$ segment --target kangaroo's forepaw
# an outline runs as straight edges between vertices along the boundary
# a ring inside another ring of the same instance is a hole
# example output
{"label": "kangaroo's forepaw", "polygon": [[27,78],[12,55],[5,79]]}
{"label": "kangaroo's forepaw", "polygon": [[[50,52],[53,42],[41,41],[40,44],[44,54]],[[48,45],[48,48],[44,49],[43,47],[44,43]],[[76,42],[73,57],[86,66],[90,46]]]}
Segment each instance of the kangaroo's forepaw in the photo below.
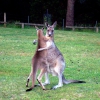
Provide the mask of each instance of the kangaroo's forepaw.
{"label": "kangaroo's forepaw", "polygon": [[36,45],[37,41],[38,40],[33,40],[33,44]]}

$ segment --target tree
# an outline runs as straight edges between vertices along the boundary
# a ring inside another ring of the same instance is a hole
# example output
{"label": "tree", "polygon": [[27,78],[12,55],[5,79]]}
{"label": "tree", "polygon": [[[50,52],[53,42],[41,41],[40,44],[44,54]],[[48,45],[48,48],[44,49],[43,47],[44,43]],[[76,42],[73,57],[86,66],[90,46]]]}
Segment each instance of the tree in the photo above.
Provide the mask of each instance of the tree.
{"label": "tree", "polygon": [[66,26],[74,26],[74,4],[76,0],[68,0],[67,4],[67,8],[66,19]]}

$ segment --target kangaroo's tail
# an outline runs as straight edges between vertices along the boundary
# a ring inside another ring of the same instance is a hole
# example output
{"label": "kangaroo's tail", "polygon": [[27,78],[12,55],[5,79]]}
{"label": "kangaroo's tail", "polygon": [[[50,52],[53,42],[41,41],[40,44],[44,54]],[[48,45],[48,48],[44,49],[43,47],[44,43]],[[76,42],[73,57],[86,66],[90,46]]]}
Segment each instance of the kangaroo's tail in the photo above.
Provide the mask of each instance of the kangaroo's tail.
{"label": "kangaroo's tail", "polygon": [[63,74],[62,79],[62,80],[64,84],[75,83],[87,83],[85,81],[75,80],[66,80]]}

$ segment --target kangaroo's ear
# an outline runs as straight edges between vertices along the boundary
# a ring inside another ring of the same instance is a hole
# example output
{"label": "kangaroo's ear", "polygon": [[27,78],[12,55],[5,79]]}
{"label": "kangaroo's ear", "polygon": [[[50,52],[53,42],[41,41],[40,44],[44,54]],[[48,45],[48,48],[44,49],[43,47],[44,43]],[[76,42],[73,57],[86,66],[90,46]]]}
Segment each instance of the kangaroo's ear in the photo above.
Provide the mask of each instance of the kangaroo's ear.
{"label": "kangaroo's ear", "polygon": [[55,28],[57,24],[57,21],[55,21],[52,26],[53,27]]}
{"label": "kangaroo's ear", "polygon": [[35,27],[37,31],[39,29],[36,25]]}
{"label": "kangaroo's ear", "polygon": [[50,26],[46,21],[45,24],[46,27]]}

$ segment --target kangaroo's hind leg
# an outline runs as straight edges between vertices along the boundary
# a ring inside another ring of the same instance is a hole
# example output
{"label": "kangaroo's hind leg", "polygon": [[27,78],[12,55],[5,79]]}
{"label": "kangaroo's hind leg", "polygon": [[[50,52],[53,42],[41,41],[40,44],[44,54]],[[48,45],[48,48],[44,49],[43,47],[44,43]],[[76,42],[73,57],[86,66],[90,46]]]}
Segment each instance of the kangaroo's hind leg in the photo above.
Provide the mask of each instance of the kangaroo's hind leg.
{"label": "kangaroo's hind leg", "polygon": [[32,75],[32,69],[27,79],[26,87],[28,87],[29,82]]}
{"label": "kangaroo's hind leg", "polygon": [[48,72],[46,72],[45,75],[45,83],[44,81],[43,85],[47,85],[50,84],[49,75],[48,77]]}
{"label": "kangaroo's hind leg", "polygon": [[62,78],[62,74],[59,74],[58,77],[59,80],[57,85],[54,86],[50,89],[56,89],[63,86]]}
{"label": "kangaroo's hind leg", "polygon": [[47,90],[46,89],[41,81],[43,76],[47,70],[44,68],[42,69],[41,69],[40,73],[37,79],[38,83],[39,83],[43,90]]}
{"label": "kangaroo's hind leg", "polygon": [[56,65],[54,69],[54,70],[58,77],[58,84],[53,87],[52,89],[55,89],[63,86],[63,82],[62,78],[64,69],[65,68],[65,64],[63,60],[60,58],[59,58],[56,63]]}

